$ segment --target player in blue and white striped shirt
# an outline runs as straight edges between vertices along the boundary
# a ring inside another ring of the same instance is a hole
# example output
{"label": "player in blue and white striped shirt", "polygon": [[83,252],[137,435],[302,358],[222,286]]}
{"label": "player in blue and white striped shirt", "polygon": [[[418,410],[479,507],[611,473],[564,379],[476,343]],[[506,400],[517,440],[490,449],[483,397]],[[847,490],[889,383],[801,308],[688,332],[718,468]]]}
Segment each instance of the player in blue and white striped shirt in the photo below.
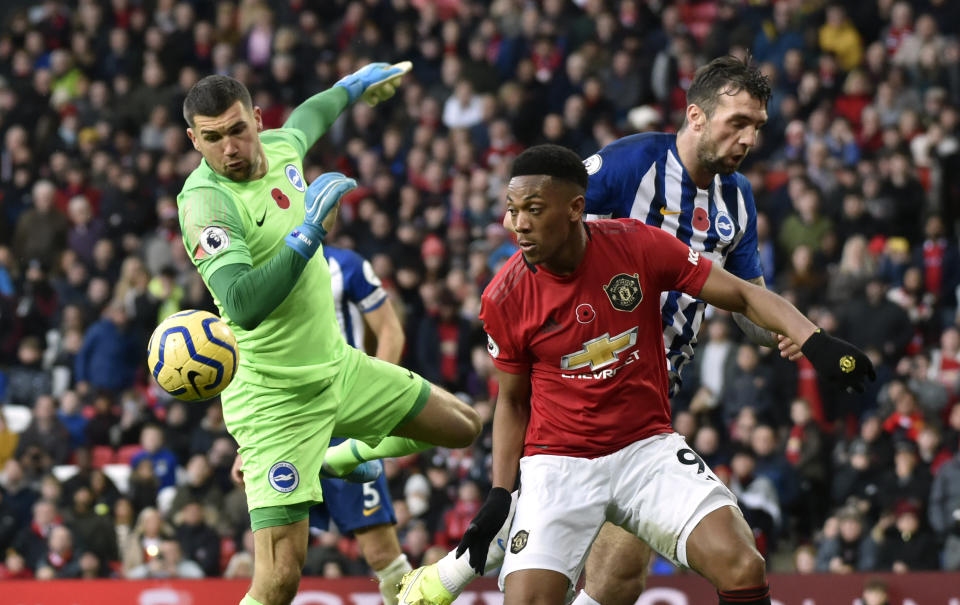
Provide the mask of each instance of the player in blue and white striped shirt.
{"label": "player in blue and white striped shirt", "polygon": [[[354,251],[324,245],[323,253],[329,267],[330,271],[336,318],[346,341],[352,347],[363,349],[365,332],[364,325],[365,320],[372,323],[371,328],[378,337],[378,347],[380,346],[378,321],[382,313],[373,313],[387,301],[387,293],[381,286],[381,282],[374,272],[370,263]],[[402,351],[397,349],[394,363],[398,363]],[[382,346],[393,346],[390,341]],[[400,348],[402,349],[403,342],[401,337]]]}
{"label": "player in blue and white striped shirt", "polygon": [[[412,568],[401,550],[394,526],[396,520],[385,475],[367,483],[350,483],[340,479],[320,479],[325,502],[311,509],[310,526],[327,530],[331,517],[342,533],[354,533],[363,556],[380,580],[380,590],[387,605],[396,604],[396,586],[402,576]],[[329,267],[336,318],[348,345],[364,350],[365,324],[369,325],[378,342],[375,357],[395,364],[399,363],[405,340],[402,326],[388,299],[387,294],[369,262],[354,251],[324,245],[323,253]],[[333,438],[331,445],[343,442],[342,438]]]}
{"label": "player in blue and white striped shirt", "polygon": [[[757,245],[756,209],[749,181],[740,172],[716,173],[706,182],[696,183],[681,161],[677,135],[661,133],[646,133],[626,137],[612,143],[584,162],[590,177],[586,198],[587,218],[635,218],[662,229],[738,277],[761,284],[763,280]],[[691,359],[706,303],[680,292],[666,292],[661,295],[661,308],[664,327],[664,341],[671,379],[671,394],[676,392],[682,367]],[[731,157],[725,166],[736,169],[750,145],[743,144],[744,150]],[[775,343],[764,330],[759,344],[771,346]],[[754,132],[745,136],[752,140],[758,135]]]}
{"label": "player in blue and white striped shirt", "polygon": [[[762,272],[757,249],[756,212],[750,184],[744,176],[736,172],[767,119],[766,106],[771,91],[766,78],[755,67],[733,57],[722,57],[699,69],[687,93],[687,108],[684,124],[676,135],[657,133],[635,135],[620,139],[584,161],[589,177],[586,201],[587,218],[635,218],[670,232],[692,248],[739,277],[763,286]],[[586,564],[587,586],[577,595],[574,605],[626,605],[634,603],[643,589],[650,548],[633,536],[605,524],[594,544]],[[670,373],[671,396],[679,385],[679,370],[691,359],[705,303],[674,291],[661,296],[665,346]],[[400,604],[448,605],[470,579],[465,560],[451,553],[434,568],[419,568],[403,580]],[[488,550],[468,529],[459,550],[469,547],[471,564],[491,569],[502,561],[503,551],[490,546]],[[719,596],[720,603],[770,604],[766,584]],[[776,347],[777,338],[740,315],[734,319],[754,343]],[[741,561],[746,569],[763,558],[755,551],[753,559]],[[788,356],[796,351],[788,340],[783,346]],[[481,544],[475,553],[471,541]]]}
{"label": "player in blue and white striped shirt", "polygon": [[[584,161],[589,177],[586,199],[588,218],[635,218],[665,231],[740,278],[764,286],[764,279],[757,246],[756,209],[750,182],[736,170],[754,143],[766,119],[765,104],[770,88],[756,76],[754,80],[719,90],[716,108],[702,107],[708,103],[696,100],[705,76],[690,86],[686,120],[679,134],[647,133],[620,138]],[[587,583],[576,604],[634,602],[643,588],[649,548],[633,536],[605,524],[587,562]],[[706,303],[681,292],[661,293],[661,311],[671,396],[679,389],[682,369],[692,358]],[[754,343],[772,347],[778,343],[774,335],[735,313],[734,319]],[[750,102],[732,103],[739,97]]]}
{"label": "player in blue and white striped shirt", "polygon": [[[585,208],[592,217],[636,218],[671,234],[738,277],[763,286],[764,280],[757,246],[756,209],[749,180],[736,171],[756,141],[767,117],[765,108],[771,89],[757,69],[731,57],[724,57],[700,69],[688,92],[688,105],[685,121],[678,134],[646,133],[621,138],[584,161],[589,177]],[[578,597],[581,605],[599,601],[605,605],[635,601],[643,587],[645,565],[650,549],[632,536],[605,526],[594,546],[595,555],[587,564],[588,584]],[[661,308],[671,396],[679,389],[682,367],[691,360],[706,303],[681,292],[661,293]],[[772,347],[777,345],[777,337],[735,313],[734,320],[754,343]]]}

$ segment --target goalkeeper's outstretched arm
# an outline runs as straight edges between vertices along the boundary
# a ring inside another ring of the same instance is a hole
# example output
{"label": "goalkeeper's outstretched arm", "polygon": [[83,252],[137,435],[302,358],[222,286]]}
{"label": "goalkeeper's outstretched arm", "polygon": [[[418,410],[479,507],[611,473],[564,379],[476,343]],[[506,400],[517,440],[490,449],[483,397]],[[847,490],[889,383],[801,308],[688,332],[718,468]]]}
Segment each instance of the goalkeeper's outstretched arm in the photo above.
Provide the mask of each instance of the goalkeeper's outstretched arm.
{"label": "goalkeeper's outstretched arm", "polygon": [[302,157],[330,127],[337,118],[350,104],[349,95],[343,87],[334,86],[329,89],[312,96],[298,106],[293,110],[282,127],[286,129],[295,129],[302,132],[306,141],[306,148],[299,150]]}
{"label": "goalkeeper's outstretched arm", "polygon": [[271,259],[257,268],[247,264],[232,264],[221,267],[210,276],[209,285],[211,290],[224,307],[225,314],[234,322],[245,330],[251,330],[257,327],[287,296],[293,288],[307,264],[308,260],[289,247],[284,247]]}
{"label": "goalkeeper's outstretched arm", "polygon": [[217,187],[205,187],[189,190],[180,201],[180,219],[184,246],[211,291],[224,308],[225,314],[237,325],[246,330],[252,330],[277,307],[293,288],[309,259],[298,251],[287,245],[255,269],[246,241],[246,231],[231,194]]}
{"label": "goalkeeper's outstretched arm", "polygon": [[[317,251],[343,195],[355,187],[357,182],[338,173],[332,172],[323,175],[310,184],[305,194],[305,221],[284,238],[285,246],[266,262],[254,269],[243,238],[244,232],[242,223],[228,210],[234,206],[229,197],[215,189],[204,190],[193,207],[200,210],[190,213],[194,218],[184,220],[192,227],[184,230],[191,234],[200,232],[195,216],[212,216],[211,208],[217,209],[214,227],[224,234],[222,241],[232,232],[234,242],[216,254],[228,254],[227,258],[234,262],[225,262],[210,273],[207,281],[211,290],[224,307],[225,313],[232,321],[245,330],[254,329],[284,300],[293,288],[307,264]],[[193,254],[201,246],[192,240],[192,235],[184,239],[189,253]],[[201,274],[207,275],[201,267]]]}
{"label": "goalkeeper's outstretched arm", "polygon": [[395,92],[395,81],[404,72],[404,68],[383,63],[372,63],[343,78],[330,88],[309,98],[293,110],[283,127],[300,130],[306,138],[306,148],[301,150],[301,158],[330,127],[336,119],[345,109],[363,96],[369,90],[376,91],[374,103],[387,99]]}

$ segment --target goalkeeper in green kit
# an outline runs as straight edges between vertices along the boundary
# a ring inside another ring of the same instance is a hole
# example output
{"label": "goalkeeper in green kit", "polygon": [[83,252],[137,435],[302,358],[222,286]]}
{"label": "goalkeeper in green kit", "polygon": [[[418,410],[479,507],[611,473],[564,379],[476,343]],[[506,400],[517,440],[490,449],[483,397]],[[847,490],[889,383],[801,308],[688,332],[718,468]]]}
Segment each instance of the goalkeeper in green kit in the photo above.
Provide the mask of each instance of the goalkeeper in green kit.
{"label": "goalkeeper in green kit", "polygon": [[[263,131],[260,109],[254,107],[245,85],[229,77],[214,75],[201,80],[188,92],[183,109],[189,137],[204,159],[188,178],[177,200],[184,246],[213,295],[223,318],[236,334],[241,357],[235,379],[221,396],[227,428],[240,445],[242,471],[255,542],[253,584],[240,605],[274,605],[290,603],[296,593],[308,545],[308,509],[322,498],[319,475],[362,481],[374,479],[382,466],[365,461],[408,454],[437,445],[454,448],[468,446],[480,432],[479,414],[449,393],[405,369],[374,359],[344,343],[335,316],[328,266],[319,250],[342,196],[357,184],[340,173],[325,173],[307,187],[301,159],[344,109],[361,98],[371,104],[392,96],[402,68],[374,62],[297,106],[281,129]],[[327,452],[331,436],[351,438]]]}

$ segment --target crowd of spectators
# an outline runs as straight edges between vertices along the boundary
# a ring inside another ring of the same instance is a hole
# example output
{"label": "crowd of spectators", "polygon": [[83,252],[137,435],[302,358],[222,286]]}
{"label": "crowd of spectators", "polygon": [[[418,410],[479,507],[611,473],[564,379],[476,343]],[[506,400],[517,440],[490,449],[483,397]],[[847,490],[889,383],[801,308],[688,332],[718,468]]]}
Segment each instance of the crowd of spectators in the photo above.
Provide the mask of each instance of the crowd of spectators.
{"label": "crowd of spectators", "polygon": [[[304,159],[307,178],[333,168],[355,177],[361,186],[345,200],[332,241],[369,257],[405,321],[407,342],[404,364],[472,402],[488,423],[474,447],[386,461],[402,545],[414,565],[434,560],[459,540],[488,488],[492,404],[496,388],[477,315],[481,290],[516,247],[500,224],[510,159],[528,145],[562,143],[586,157],[618,137],[646,130],[676,130],[684,117],[685,91],[697,67],[717,55],[750,53],[773,83],[768,125],[742,168],[753,186],[765,280],[828,330],[868,350],[879,376],[864,395],[839,394],[818,383],[809,362],[790,363],[745,341],[724,313],[710,312],[674,407],[675,427],[734,491],[765,555],[783,554],[797,571],[960,569],[960,324],[957,317],[960,253],[956,235],[960,140],[960,5],[949,0],[827,2],[815,0],[539,0],[304,0],[300,1],[50,0],[0,7],[0,416],[0,578],[250,576],[252,541],[243,493],[228,478],[236,447],[225,429],[219,403],[183,404],[163,395],[144,366],[147,337],[161,318],[184,307],[216,310],[178,235],[176,194],[201,157],[190,147],[180,115],[185,92],[210,72],[230,75],[247,84],[268,128],[279,127],[292,107],[368,61],[414,61],[396,98],[375,108],[353,105]],[[330,577],[367,572],[353,540],[332,531],[313,536],[306,572]]]}

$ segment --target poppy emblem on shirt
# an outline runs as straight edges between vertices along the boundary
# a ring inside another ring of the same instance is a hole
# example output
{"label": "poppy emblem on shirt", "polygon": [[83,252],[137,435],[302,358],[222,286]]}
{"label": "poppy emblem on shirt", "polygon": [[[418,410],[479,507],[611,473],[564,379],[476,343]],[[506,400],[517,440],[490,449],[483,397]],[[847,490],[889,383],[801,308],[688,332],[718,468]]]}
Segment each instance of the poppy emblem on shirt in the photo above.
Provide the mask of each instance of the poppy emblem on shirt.
{"label": "poppy emblem on shirt", "polygon": [[593,321],[596,316],[596,314],[592,306],[586,302],[577,306],[575,310],[577,321],[582,324],[587,324]]}
{"label": "poppy emblem on shirt", "polygon": [[271,195],[277,204],[281,209],[287,209],[290,205],[290,201],[287,195],[282,192],[279,188],[275,188],[271,190]]}
{"label": "poppy emblem on shirt", "polygon": [[528,542],[529,532],[526,530],[520,530],[511,540],[510,547],[511,553],[516,554],[524,549]]}
{"label": "poppy emblem on shirt", "polygon": [[714,225],[720,239],[724,242],[729,242],[733,239],[735,231],[735,227],[732,219],[728,213],[724,211],[719,211],[714,220]]}
{"label": "poppy emblem on shirt", "polygon": [[698,207],[694,209],[692,221],[692,227],[698,231],[707,231],[710,226],[710,221],[707,212],[705,208]]}
{"label": "poppy emblem on shirt", "polygon": [[637,273],[630,275],[622,273],[614,276],[607,285],[604,285],[603,288],[609,299],[613,307],[617,310],[627,312],[633,312],[642,300],[642,292],[639,281],[639,277]]}
{"label": "poppy emblem on shirt", "polygon": [[304,192],[306,188],[305,183],[297,167],[293,164],[287,164],[285,167],[285,174],[292,186],[300,192]]}

